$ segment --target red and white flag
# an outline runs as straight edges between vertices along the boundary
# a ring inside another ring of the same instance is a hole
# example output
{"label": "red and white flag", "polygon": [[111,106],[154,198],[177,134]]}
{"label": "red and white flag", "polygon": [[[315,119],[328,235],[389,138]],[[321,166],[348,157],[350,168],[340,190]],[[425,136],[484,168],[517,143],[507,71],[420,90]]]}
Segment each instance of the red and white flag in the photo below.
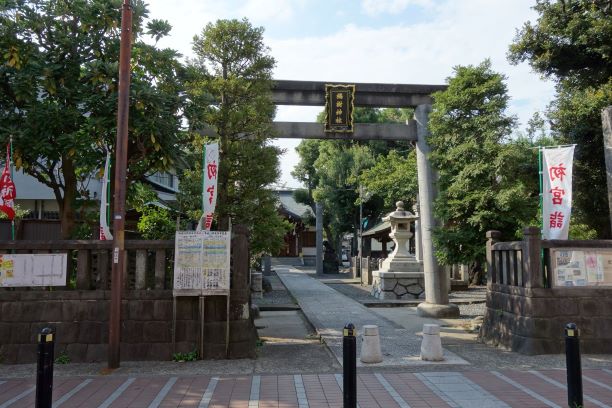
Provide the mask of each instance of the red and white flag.
{"label": "red and white flag", "polygon": [[16,191],[15,186],[11,178],[10,163],[10,144],[7,144],[7,149],[5,166],[1,176],[0,177],[0,211],[6,213],[10,221],[15,218],[14,201],[16,197]]}
{"label": "red and white flag", "polygon": [[110,172],[110,162],[111,158],[110,151],[107,151],[107,155],[105,164],[100,202],[100,215],[99,222],[100,226],[99,237],[100,240],[113,240],[108,223],[108,205],[109,207],[108,198],[108,191]]}
{"label": "red and white flag", "polygon": [[203,190],[202,195],[203,207],[203,214],[197,226],[197,230],[210,230],[212,224],[217,198],[217,180],[219,161],[219,148],[218,143],[213,143],[205,145],[203,165]]}
{"label": "red and white flag", "polygon": [[543,239],[554,240],[552,239],[567,240],[568,236],[572,204],[572,177],[574,146],[557,148],[543,149],[543,172],[542,176],[543,182],[543,209],[542,213],[543,219]]}

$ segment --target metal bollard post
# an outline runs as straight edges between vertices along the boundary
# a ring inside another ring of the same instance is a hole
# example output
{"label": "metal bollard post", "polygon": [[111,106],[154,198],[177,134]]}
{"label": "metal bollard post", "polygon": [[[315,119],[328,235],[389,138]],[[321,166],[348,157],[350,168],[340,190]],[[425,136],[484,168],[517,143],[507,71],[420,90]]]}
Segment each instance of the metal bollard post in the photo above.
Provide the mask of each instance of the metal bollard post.
{"label": "metal bollard post", "polygon": [[54,351],[54,346],[55,342],[54,335],[54,329],[46,327],[42,329],[38,336],[38,355],[35,408],[52,408],[52,403],[53,373]]}
{"label": "metal bollard post", "polygon": [[579,345],[579,332],[575,323],[568,323],[565,328],[565,340],[566,362],[567,381],[568,401],[569,408],[583,407],[583,391],[582,382],[581,363]]}
{"label": "metal bollard post", "polygon": [[347,323],[344,328],[343,335],[343,408],[356,408],[357,404],[356,357],[356,333],[355,326],[351,323]]}

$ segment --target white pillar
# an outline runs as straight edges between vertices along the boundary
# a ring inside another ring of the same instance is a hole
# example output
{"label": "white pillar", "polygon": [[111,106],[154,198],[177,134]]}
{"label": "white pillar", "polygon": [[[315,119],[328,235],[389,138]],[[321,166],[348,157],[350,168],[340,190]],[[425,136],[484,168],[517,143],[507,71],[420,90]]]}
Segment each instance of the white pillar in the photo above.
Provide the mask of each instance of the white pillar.
{"label": "white pillar", "polygon": [[455,305],[449,304],[448,291],[449,280],[445,275],[444,268],[439,265],[435,256],[432,235],[432,231],[435,226],[435,221],[433,213],[433,205],[436,195],[434,183],[436,176],[428,158],[430,150],[427,140],[429,135],[428,124],[428,116],[431,110],[431,105],[419,105],[415,110],[415,117],[417,129],[417,141],[416,145],[418,178],[421,237],[425,287],[425,302],[418,305],[417,311],[420,316],[435,317],[451,317],[459,315],[459,308]]}

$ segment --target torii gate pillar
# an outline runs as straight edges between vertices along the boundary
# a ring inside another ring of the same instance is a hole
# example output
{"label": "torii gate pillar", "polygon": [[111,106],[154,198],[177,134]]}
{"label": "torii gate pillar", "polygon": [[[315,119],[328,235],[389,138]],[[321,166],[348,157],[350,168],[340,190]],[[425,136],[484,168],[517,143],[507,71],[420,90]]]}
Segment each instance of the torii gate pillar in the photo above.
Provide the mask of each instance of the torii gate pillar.
{"label": "torii gate pillar", "polygon": [[429,135],[428,124],[428,117],[431,110],[431,105],[418,105],[415,110],[415,116],[417,131],[417,140],[416,144],[418,179],[421,235],[425,288],[425,302],[418,304],[417,311],[419,316],[430,317],[459,317],[459,309],[457,305],[449,304],[448,290],[449,278],[445,274],[444,268],[438,264],[435,255],[432,237],[432,229],[436,226],[432,207],[436,194],[436,187],[434,183],[436,176],[427,157],[431,151],[427,141]]}

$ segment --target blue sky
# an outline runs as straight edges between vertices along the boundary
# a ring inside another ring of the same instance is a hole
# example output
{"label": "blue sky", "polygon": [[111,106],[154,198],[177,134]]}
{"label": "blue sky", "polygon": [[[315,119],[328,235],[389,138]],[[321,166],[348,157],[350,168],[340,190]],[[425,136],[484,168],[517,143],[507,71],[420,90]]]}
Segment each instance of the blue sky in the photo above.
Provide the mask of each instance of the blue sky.
{"label": "blue sky", "polygon": [[[493,69],[506,75],[511,101],[509,113],[516,115],[523,126],[534,112],[544,110],[554,95],[553,84],[540,78],[525,64],[511,66],[506,59],[508,46],[523,23],[538,18],[531,8],[536,0],[258,0],[231,0],[227,1],[191,0],[149,0],[150,17],[165,19],[174,27],[170,37],[159,42],[161,46],[177,49],[186,56],[191,56],[191,40],[207,23],[220,18],[248,18],[254,25],[263,27],[265,40],[277,62],[275,79],[361,82],[444,84],[456,65],[478,64],[486,58],[491,58]],[[288,174],[298,159],[294,149],[299,141],[283,140],[276,143],[287,150],[281,159],[282,182],[293,188],[299,184]],[[291,121],[313,121],[320,107],[279,107],[276,120]]]}

